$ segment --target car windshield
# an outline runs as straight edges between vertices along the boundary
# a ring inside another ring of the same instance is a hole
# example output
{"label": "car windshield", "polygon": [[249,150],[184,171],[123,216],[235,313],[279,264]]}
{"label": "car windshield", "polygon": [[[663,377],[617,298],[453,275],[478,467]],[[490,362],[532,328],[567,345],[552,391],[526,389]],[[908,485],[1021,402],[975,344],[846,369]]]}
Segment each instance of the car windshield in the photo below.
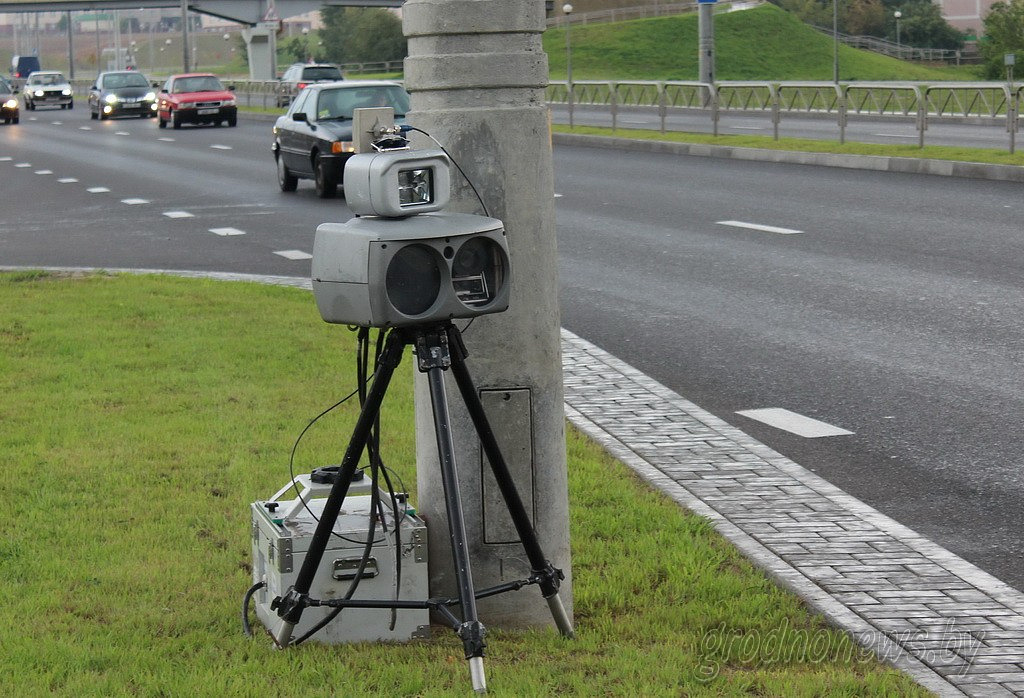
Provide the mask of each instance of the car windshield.
{"label": "car windshield", "polygon": [[144,76],[138,73],[122,73],[106,75],[103,79],[102,86],[107,89],[112,89],[128,87],[148,87],[148,83]]}
{"label": "car windshield", "polygon": [[321,90],[317,102],[317,120],[342,119],[351,119],[355,109],[373,107],[393,107],[396,116],[403,116],[409,111],[409,95],[400,85],[375,85]]}
{"label": "car windshield", "polygon": [[337,67],[329,66],[323,66],[321,67],[314,67],[304,68],[302,72],[302,79],[311,81],[341,80],[342,76],[341,72]]}
{"label": "car windshield", "polygon": [[0,93],[6,94],[12,92],[10,85],[2,78],[0,78]]}
{"label": "car windshield", "polygon": [[176,79],[173,84],[172,92],[176,94],[194,92],[223,91],[222,85],[218,78],[214,76],[195,76]]}
{"label": "car windshield", "polygon": [[66,83],[67,81],[63,75],[58,73],[52,74],[35,75],[29,80],[29,84],[38,85],[54,85]]}

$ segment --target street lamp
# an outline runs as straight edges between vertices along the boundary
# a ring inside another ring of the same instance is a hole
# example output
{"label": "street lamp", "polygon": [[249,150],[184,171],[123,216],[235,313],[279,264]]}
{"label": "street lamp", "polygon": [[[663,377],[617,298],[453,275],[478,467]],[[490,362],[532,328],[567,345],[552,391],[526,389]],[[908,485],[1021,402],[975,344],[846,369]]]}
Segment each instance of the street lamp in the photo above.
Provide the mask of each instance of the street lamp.
{"label": "street lamp", "polygon": [[304,62],[309,63],[311,62],[310,57],[310,51],[308,37],[310,31],[310,27],[302,27],[301,32],[303,39],[303,48],[305,55]]}
{"label": "street lamp", "polygon": [[896,35],[897,53],[899,58],[901,44],[900,27],[900,20],[902,17],[902,12],[898,10],[894,12],[894,16],[896,25]]}
{"label": "street lamp", "polygon": [[570,128],[574,127],[573,114],[573,92],[571,50],[571,23],[568,16],[573,12],[573,7],[570,3],[566,3],[561,7],[566,17],[566,58],[567,74],[568,96],[568,111]]}
{"label": "street lamp", "polygon": [[834,40],[833,53],[833,73],[834,83],[838,84],[839,80],[839,48],[838,25],[838,4],[839,0],[833,0],[833,36]]}

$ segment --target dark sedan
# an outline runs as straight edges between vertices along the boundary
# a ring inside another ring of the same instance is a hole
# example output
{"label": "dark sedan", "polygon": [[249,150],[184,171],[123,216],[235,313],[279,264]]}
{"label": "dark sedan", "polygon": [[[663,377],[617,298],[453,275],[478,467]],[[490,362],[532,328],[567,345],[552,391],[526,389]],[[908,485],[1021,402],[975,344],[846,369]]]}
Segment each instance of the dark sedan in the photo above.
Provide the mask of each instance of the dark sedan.
{"label": "dark sedan", "polygon": [[293,101],[285,115],[278,118],[273,130],[274,140],[272,148],[277,166],[278,179],[281,190],[287,192],[296,191],[298,179],[314,179],[317,196],[323,198],[333,197],[342,178],[345,164],[354,152],[352,126],[354,109],[372,107],[392,107],[397,120],[409,110],[409,95],[399,83],[384,81],[346,81],[311,85],[305,88]]}
{"label": "dark sedan", "polygon": [[91,118],[103,120],[114,116],[130,115],[142,117],[156,117],[156,92],[144,75],[135,71],[112,71],[100,73],[90,89],[88,100]]}
{"label": "dark sedan", "polygon": [[4,78],[0,77],[0,116],[5,124],[19,123],[20,117],[20,103],[17,96],[14,92],[13,88]]}

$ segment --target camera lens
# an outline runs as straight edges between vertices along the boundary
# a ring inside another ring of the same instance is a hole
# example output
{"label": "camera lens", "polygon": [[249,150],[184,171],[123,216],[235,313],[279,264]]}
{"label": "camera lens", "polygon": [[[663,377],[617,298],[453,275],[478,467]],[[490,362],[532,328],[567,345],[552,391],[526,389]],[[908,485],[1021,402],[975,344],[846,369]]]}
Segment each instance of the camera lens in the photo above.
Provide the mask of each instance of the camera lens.
{"label": "camera lens", "polygon": [[436,253],[431,248],[421,245],[410,245],[397,252],[388,265],[385,282],[388,298],[395,309],[407,316],[415,316],[426,312],[435,302],[440,292],[441,282],[441,271]]}
{"label": "camera lens", "polygon": [[453,275],[457,277],[477,275],[481,274],[484,270],[488,260],[488,246],[493,243],[485,238],[474,238],[465,243],[459,250],[453,261]]}
{"label": "camera lens", "polygon": [[494,299],[503,282],[503,269],[501,248],[493,241],[485,237],[477,237],[469,240],[460,247],[452,262],[452,282],[457,298],[465,305],[471,307],[482,307]]}

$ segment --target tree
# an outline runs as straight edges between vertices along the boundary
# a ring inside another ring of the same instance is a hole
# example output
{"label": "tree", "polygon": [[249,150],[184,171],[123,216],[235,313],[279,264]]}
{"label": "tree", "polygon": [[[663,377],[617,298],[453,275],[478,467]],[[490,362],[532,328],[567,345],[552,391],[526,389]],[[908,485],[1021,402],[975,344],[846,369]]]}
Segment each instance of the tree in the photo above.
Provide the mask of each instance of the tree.
{"label": "tree", "polygon": [[318,33],[323,44],[322,51],[326,60],[337,63],[394,61],[403,59],[407,53],[406,41],[402,33],[401,22],[394,13],[383,9],[365,9],[344,7],[325,7],[320,11],[324,26]]}
{"label": "tree", "polygon": [[994,3],[983,20],[984,30],[984,37],[980,43],[979,49],[984,62],[985,78],[998,79],[1005,76],[1004,55],[1008,53],[1024,56],[1024,0],[1008,0]]}
{"label": "tree", "polygon": [[886,11],[881,0],[849,0],[845,5],[841,21],[842,30],[847,34],[859,36],[880,36],[885,34],[885,21]]}
{"label": "tree", "polygon": [[896,21],[893,13],[898,10],[902,15],[900,22],[900,43],[907,46],[954,50],[962,48],[964,43],[963,34],[951,26],[942,16],[940,7],[929,0],[882,0],[886,10],[887,39],[896,40]]}

